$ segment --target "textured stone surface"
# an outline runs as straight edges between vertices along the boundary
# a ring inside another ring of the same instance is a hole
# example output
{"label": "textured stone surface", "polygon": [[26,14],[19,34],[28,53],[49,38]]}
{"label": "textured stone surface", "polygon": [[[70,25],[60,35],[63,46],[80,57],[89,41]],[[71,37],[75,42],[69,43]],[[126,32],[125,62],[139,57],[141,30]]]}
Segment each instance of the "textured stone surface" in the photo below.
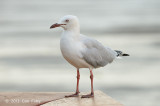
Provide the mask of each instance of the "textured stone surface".
{"label": "textured stone surface", "polygon": [[38,105],[43,104],[50,101],[59,99],[64,98],[65,95],[69,93],[50,92],[2,92],[4,93],[0,93],[0,106],[40,106]]}
{"label": "textured stone surface", "polygon": [[[112,98],[103,93],[104,92],[99,91],[95,91],[95,97],[93,98],[81,98],[81,96],[77,97],[65,98],[53,101],[50,102],[40,106],[123,106],[123,105]],[[87,93],[83,93],[81,94],[85,94]]]}
{"label": "textured stone surface", "polygon": [[99,91],[95,91],[95,97],[93,98],[81,98],[81,95],[87,93],[81,93],[79,97],[64,98],[65,95],[71,94],[72,93],[58,92],[9,92],[11,93],[7,92],[0,93],[0,106],[123,106],[123,105],[112,98],[103,93],[104,92]]}

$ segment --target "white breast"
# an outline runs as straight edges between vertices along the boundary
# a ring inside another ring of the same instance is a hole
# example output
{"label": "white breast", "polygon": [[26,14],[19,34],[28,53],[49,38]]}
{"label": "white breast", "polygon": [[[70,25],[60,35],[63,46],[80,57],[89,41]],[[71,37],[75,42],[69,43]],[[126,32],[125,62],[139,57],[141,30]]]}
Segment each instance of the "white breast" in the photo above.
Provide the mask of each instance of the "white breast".
{"label": "white breast", "polygon": [[78,68],[89,68],[93,66],[90,66],[87,62],[82,59],[82,55],[80,51],[81,51],[83,45],[80,41],[79,42],[77,38],[76,41],[73,37],[67,36],[63,34],[62,35],[60,42],[60,46],[63,57],[71,64],[75,67]]}

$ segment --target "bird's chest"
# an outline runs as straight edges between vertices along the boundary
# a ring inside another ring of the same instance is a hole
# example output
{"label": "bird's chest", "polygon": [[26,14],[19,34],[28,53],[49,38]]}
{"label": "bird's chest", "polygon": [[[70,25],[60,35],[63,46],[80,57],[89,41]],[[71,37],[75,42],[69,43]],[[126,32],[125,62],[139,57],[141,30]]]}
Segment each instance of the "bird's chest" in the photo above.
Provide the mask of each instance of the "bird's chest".
{"label": "bird's chest", "polygon": [[75,39],[69,38],[61,38],[60,42],[60,46],[63,57],[70,63],[73,65],[76,60],[77,62],[79,58],[81,58],[80,50],[81,46],[81,44],[77,41],[73,40]]}

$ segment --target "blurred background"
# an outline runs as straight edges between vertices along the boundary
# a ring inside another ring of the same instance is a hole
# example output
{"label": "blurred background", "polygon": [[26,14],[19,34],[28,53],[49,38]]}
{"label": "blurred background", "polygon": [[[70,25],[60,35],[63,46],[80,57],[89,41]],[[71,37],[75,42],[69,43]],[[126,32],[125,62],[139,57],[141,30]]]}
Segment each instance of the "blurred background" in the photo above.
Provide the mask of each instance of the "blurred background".
{"label": "blurred background", "polygon": [[[44,92],[74,92],[76,87],[76,69],[64,60],[61,54],[59,46],[60,36],[63,29],[59,28],[50,30],[49,27],[56,22],[62,17],[69,14],[78,16],[80,21],[81,29],[81,33],[85,34],[100,41],[101,43],[114,49],[125,51],[125,52],[130,54],[130,57],[126,57],[117,60],[103,68],[94,69],[94,90],[101,90],[127,106],[158,106],[160,103],[160,32],[160,0],[98,0],[100,1],[84,0],[80,1],[76,0],[0,0],[0,92],[18,91],[23,92],[23,91]],[[90,92],[90,81],[88,69],[81,69],[80,90],[82,92]]]}

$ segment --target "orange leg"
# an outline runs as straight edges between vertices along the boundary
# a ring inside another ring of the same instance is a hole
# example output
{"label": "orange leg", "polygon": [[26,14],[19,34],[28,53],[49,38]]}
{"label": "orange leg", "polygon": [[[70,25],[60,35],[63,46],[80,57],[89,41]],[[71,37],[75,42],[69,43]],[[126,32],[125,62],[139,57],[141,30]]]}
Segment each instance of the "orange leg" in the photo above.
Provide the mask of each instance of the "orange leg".
{"label": "orange leg", "polygon": [[92,70],[90,70],[90,74],[91,84],[91,93],[87,95],[83,95],[81,98],[89,98],[94,97],[93,82],[93,74]]}
{"label": "orange leg", "polygon": [[79,92],[80,94],[79,89],[79,82],[80,76],[79,69],[77,69],[77,81],[76,92],[74,94],[66,96],[64,97],[75,97],[79,96]]}

